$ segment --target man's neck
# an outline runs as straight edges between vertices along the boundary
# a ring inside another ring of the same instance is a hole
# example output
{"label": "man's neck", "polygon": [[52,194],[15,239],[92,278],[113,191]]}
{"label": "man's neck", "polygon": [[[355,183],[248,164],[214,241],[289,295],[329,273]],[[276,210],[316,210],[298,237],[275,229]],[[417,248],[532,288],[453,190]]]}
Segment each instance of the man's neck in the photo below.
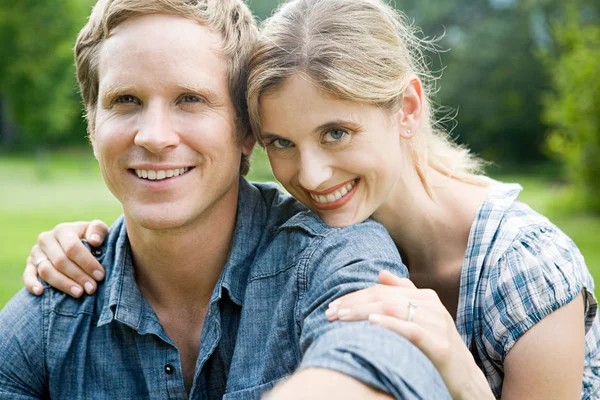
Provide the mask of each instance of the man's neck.
{"label": "man's neck", "polygon": [[227,261],[233,239],[235,228],[237,208],[237,192],[235,198],[209,213],[207,217],[194,222],[191,226],[172,230],[148,230],[130,223],[126,216],[129,239],[132,250],[137,283],[143,295],[154,309],[175,309],[203,307],[207,305],[214,288]]}

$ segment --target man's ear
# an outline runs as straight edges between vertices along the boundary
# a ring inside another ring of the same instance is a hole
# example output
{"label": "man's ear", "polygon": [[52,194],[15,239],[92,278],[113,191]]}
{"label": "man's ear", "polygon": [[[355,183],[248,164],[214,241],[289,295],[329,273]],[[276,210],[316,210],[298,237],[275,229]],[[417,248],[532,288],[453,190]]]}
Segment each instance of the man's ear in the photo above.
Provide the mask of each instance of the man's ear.
{"label": "man's ear", "polygon": [[88,139],[92,147],[94,156],[95,157],[97,161],[98,159],[97,148],[95,139],[95,135],[92,127],[90,126],[88,126]]}
{"label": "man's ear", "polygon": [[423,109],[422,84],[418,77],[414,76],[410,81],[408,86],[404,91],[402,97],[401,107],[398,113],[400,128],[400,134],[403,139],[411,139],[417,131],[420,125]]}
{"label": "man's ear", "polygon": [[251,155],[255,145],[256,141],[255,137],[251,134],[250,134],[245,138],[243,139],[242,144],[242,153],[247,156]]}

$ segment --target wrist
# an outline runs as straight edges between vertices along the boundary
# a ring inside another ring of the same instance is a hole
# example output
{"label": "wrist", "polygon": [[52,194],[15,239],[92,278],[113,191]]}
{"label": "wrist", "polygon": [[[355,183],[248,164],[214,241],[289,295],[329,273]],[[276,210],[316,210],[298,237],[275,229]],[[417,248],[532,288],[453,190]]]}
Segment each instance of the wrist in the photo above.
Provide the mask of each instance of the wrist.
{"label": "wrist", "polygon": [[454,400],[485,400],[487,399],[494,400],[495,398],[483,373],[477,366],[468,374],[467,373],[468,378],[461,387],[458,393],[452,395]]}

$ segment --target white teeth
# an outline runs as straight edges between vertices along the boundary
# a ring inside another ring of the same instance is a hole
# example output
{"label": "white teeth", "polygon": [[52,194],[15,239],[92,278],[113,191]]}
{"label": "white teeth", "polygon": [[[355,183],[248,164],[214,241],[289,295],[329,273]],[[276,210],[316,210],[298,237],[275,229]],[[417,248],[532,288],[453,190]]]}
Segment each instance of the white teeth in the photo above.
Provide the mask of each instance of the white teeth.
{"label": "white teeth", "polygon": [[318,203],[327,204],[338,200],[346,195],[356,184],[357,180],[351,182],[334,192],[326,195],[321,195],[310,193],[311,198]]}
{"label": "white teeth", "polygon": [[181,175],[188,171],[191,168],[187,167],[182,168],[165,170],[146,170],[136,169],[135,172],[137,176],[144,179],[155,180],[162,180]]}

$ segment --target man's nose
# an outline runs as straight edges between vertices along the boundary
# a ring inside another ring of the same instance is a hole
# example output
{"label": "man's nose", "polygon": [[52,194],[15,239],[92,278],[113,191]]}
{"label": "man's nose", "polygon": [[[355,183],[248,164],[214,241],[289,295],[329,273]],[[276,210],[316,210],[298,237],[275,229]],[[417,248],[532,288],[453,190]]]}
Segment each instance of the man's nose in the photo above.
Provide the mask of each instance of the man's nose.
{"label": "man's nose", "polygon": [[325,189],[327,188],[320,188],[320,186],[331,178],[333,173],[330,163],[326,155],[322,154],[318,152],[303,152],[300,157],[300,161],[299,182],[305,189],[310,190]]}
{"label": "man's nose", "polygon": [[140,116],[141,120],[139,124],[139,128],[135,138],[135,144],[146,149],[152,153],[160,153],[166,149],[176,147],[180,142],[180,138],[179,133],[175,131],[167,106],[157,104],[151,106]]}

